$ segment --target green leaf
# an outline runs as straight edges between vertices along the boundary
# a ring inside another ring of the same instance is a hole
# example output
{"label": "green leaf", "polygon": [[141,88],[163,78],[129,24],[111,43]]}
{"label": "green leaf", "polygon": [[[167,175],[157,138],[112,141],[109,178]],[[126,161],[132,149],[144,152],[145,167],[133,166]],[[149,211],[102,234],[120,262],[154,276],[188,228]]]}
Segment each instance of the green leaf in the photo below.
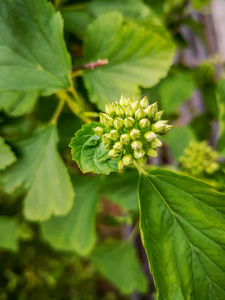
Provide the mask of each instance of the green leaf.
{"label": "green leaf", "polygon": [[163,109],[168,113],[171,113],[177,110],[184,101],[190,99],[195,88],[195,84],[194,81],[190,75],[186,74],[179,73],[173,76],[170,76],[164,80],[160,87],[161,104]]}
{"label": "green leaf", "polygon": [[105,178],[104,184],[103,185],[102,194],[108,199],[112,202],[117,204],[119,205],[123,208],[127,210],[134,210],[138,208],[137,186],[138,180],[138,174],[136,171],[126,170],[126,172],[120,173],[111,174]]}
{"label": "green leaf", "polygon": [[50,125],[39,130],[30,138],[19,143],[19,147],[22,153],[21,159],[3,174],[2,182],[6,192],[10,193],[22,185],[24,185],[28,191],[28,192],[25,198],[24,209],[24,213],[27,219],[34,220],[47,220],[52,214],[59,215],[65,215],[72,207],[74,194],[72,185],[66,168],[58,152],[56,147],[58,140],[57,130],[55,125]]}
{"label": "green leaf", "polygon": [[18,250],[18,245],[19,231],[19,227],[16,221],[17,220],[15,220],[11,218],[1,216],[0,219],[0,249],[2,249],[14,251]]}
{"label": "green leaf", "polygon": [[192,0],[192,4],[195,9],[197,9],[197,10],[202,8],[211,2],[211,0]]}
{"label": "green leaf", "polygon": [[127,96],[131,93],[134,97],[138,98],[142,95],[139,86],[146,87],[150,87],[156,84],[161,78],[165,76],[172,62],[172,58],[174,54],[174,46],[172,42],[159,36],[153,32],[133,23],[129,22],[124,23],[122,15],[117,12],[113,12],[104,14],[89,26],[84,42],[84,58],[86,62],[96,61],[100,58],[103,59],[108,58],[109,62],[107,65],[91,70],[84,70],[84,80],[92,102],[96,103],[99,108],[103,110],[105,99],[111,101],[119,98],[122,90]]}
{"label": "green leaf", "polygon": [[0,170],[3,170],[10,165],[16,161],[16,157],[14,153],[11,150],[10,146],[7,145],[2,137],[0,137]]}
{"label": "green leaf", "polygon": [[63,23],[60,14],[55,12],[53,6],[46,0],[37,0],[33,1],[27,0],[2,0],[0,3],[0,91],[38,91],[44,95],[54,93],[59,90],[69,88],[71,84],[70,79],[71,61],[64,42],[63,35]]}
{"label": "green leaf", "polygon": [[39,93],[35,91],[30,91],[32,92],[10,92],[0,93],[0,110],[4,110],[8,115],[15,117],[21,116],[32,111],[35,104],[38,98],[39,94]]}
{"label": "green leaf", "polygon": [[140,220],[140,226],[142,235],[143,243],[147,253],[150,264],[151,272],[153,274],[159,300],[169,299],[173,300],[188,299],[199,300],[212,299],[225,299],[225,259],[225,195],[215,191],[213,187],[199,180],[169,171],[157,169],[148,174],[144,172],[140,174],[139,186]]}
{"label": "green leaf", "polygon": [[221,154],[225,154],[225,79],[221,79],[218,85],[218,95],[217,99],[218,103],[219,119],[219,131],[218,142],[217,146],[219,151],[223,153]]}
{"label": "green leaf", "polygon": [[135,252],[135,248],[130,244],[124,241],[115,241],[110,241],[97,247],[96,247],[94,251],[90,257],[90,259],[94,264],[99,271],[110,281],[124,294],[130,294],[136,291],[143,293],[147,293],[147,280],[142,270],[139,262]]}
{"label": "green leaf", "polygon": [[72,148],[72,157],[78,164],[83,173],[92,172],[100,174],[108,174],[111,172],[118,170],[118,160],[109,158],[108,155],[108,150],[105,149],[105,146],[100,137],[96,136],[92,128],[98,127],[100,123],[94,122],[90,124],[86,124],[76,133],[69,146]]}
{"label": "green leaf", "polygon": [[96,241],[95,220],[96,211],[98,200],[98,193],[100,185],[99,177],[92,178],[85,176],[78,176],[74,178],[74,183],[76,194],[74,205],[67,215],[60,217],[53,217],[48,221],[41,223],[41,226],[44,239],[57,249],[71,251],[75,251],[84,257],[89,254],[93,248]]}

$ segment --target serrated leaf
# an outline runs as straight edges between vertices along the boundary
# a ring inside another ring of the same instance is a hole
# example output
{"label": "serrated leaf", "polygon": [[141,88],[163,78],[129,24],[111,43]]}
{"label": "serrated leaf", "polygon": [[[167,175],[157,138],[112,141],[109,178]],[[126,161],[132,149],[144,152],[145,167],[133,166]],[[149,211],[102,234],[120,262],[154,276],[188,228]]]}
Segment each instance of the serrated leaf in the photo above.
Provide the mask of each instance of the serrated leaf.
{"label": "serrated leaf", "polygon": [[18,249],[19,228],[18,224],[17,224],[16,220],[13,219],[8,217],[1,216],[0,219],[0,249],[15,251]]}
{"label": "serrated leaf", "polygon": [[78,164],[83,173],[92,172],[100,174],[108,174],[114,171],[118,171],[118,160],[109,158],[107,154],[109,152],[105,148],[105,146],[100,137],[96,136],[92,128],[98,127],[100,123],[94,122],[90,124],[86,124],[76,133],[69,146],[72,148],[72,157]]}
{"label": "serrated leaf", "polygon": [[17,188],[23,185],[28,191],[24,201],[24,213],[27,219],[34,220],[47,220],[52,214],[57,215],[65,215],[72,207],[74,194],[72,185],[66,168],[58,152],[56,147],[58,140],[57,130],[55,125],[50,125],[35,132],[33,136],[30,138],[21,142],[18,146],[22,153],[21,159],[4,173],[2,180],[4,189],[9,193],[13,192]]}
{"label": "serrated leaf", "polygon": [[145,247],[148,257],[152,274],[153,274],[159,300],[169,299],[174,300],[181,299],[186,300],[190,299],[197,300],[203,300],[207,299],[216,300],[225,299],[225,216],[225,195],[215,191],[213,187],[199,180],[169,171],[157,169],[149,173],[141,173],[139,183],[140,225],[144,247]]}
{"label": "serrated leaf", "polygon": [[224,154],[225,154],[225,79],[221,79],[218,85],[218,93],[217,97],[219,116],[219,128],[218,145],[217,143],[218,150]]}
{"label": "serrated leaf", "polygon": [[110,201],[119,205],[123,208],[127,210],[134,210],[138,208],[137,184],[138,182],[138,175],[137,171],[126,170],[125,172],[121,173],[110,174],[110,175],[106,177],[103,185],[102,192],[103,196],[110,200]]}
{"label": "serrated leaf", "polygon": [[16,161],[16,157],[14,153],[12,151],[10,147],[10,146],[7,145],[2,137],[0,137],[0,170],[3,170],[10,165]]}
{"label": "serrated leaf", "polygon": [[71,68],[71,64],[69,55],[66,49],[63,37],[63,24],[60,14],[56,13],[52,5],[46,0],[37,0],[33,1],[27,0],[2,0],[0,3],[0,91],[29,91],[34,90],[46,95],[53,93],[61,89],[69,88],[71,86],[69,75]]}
{"label": "serrated leaf", "polygon": [[135,98],[139,98],[141,94],[139,86],[146,87],[150,87],[156,84],[161,78],[165,76],[172,62],[172,58],[174,54],[174,46],[172,42],[159,36],[153,32],[133,23],[129,22],[124,23],[122,15],[117,12],[113,12],[104,14],[89,26],[84,41],[84,60],[88,62],[92,61],[96,61],[100,58],[108,58],[109,62],[107,65],[91,70],[84,70],[84,80],[90,96],[90,100],[95,103],[103,111],[105,99],[111,101],[119,98],[122,90],[127,95],[132,94]]}
{"label": "serrated leaf", "polygon": [[147,292],[147,280],[141,268],[140,262],[139,262],[135,252],[135,248],[130,244],[124,241],[115,241],[110,241],[95,248],[94,252],[91,254],[90,259],[94,264],[99,271],[110,281],[124,294],[130,294],[136,291],[143,293]]}
{"label": "serrated leaf", "polygon": [[60,217],[53,217],[48,221],[41,223],[42,232],[44,239],[50,243],[54,248],[69,251],[74,251],[83,256],[85,256],[89,254],[93,248],[96,241],[95,220],[96,211],[98,200],[98,193],[100,185],[99,177],[94,178],[85,176],[78,176],[74,178],[74,186],[76,191],[76,195],[73,207],[67,215]]}
{"label": "serrated leaf", "polygon": [[8,115],[15,117],[21,116],[27,113],[31,112],[38,98],[39,94],[39,93],[35,91],[30,91],[32,92],[10,92],[0,93],[0,110],[4,110]]}

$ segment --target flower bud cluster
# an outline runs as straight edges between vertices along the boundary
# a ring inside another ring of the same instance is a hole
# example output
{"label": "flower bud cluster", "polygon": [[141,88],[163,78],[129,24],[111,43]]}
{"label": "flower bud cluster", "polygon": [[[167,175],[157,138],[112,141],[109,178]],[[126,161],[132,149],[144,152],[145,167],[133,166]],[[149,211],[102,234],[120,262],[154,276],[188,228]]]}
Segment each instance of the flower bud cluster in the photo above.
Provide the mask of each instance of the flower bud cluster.
{"label": "flower bud cluster", "polygon": [[111,158],[120,159],[117,166],[121,169],[133,163],[134,159],[139,165],[144,165],[148,157],[157,157],[157,148],[162,146],[161,142],[157,137],[157,135],[165,135],[172,127],[172,125],[168,125],[168,120],[160,120],[164,111],[158,111],[157,102],[150,105],[146,96],[141,100],[136,100],[131,96],[126,99],[122,93],[119,103],[115,101],[111,104],[106,102],[105,111],[107,113],[100,113],[100,126],[93,129],[96,135],[101,136],[103,141],[106,145],[106,147],[109,151],[109,155]]}
{"label": "flower bud cluster", "polygon": [[186,172],[191,175],[196,177],[199,176],[204,176],[204,174],[211,174],[215,173],[218,169],[220,165],[215,161],[218,157],[218,155],[216,151],[212,151],[214,150],[209,146],[208,145],[206,141],[200,142],[191,141],[188,146],[184,151],[184,155],[179,158],[179,162],[181,163],[181,168]]}

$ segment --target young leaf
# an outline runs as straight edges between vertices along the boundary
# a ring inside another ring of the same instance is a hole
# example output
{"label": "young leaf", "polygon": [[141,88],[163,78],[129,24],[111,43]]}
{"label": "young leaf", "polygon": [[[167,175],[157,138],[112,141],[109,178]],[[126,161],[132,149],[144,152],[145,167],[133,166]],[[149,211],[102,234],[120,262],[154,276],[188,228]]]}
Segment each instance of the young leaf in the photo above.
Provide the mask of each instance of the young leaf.
{"label": "young leaf", "polygon": [[124,294],[130,294],[136,291],[143,293],[147,293],[147,281],[136,255],[134,247],[130,244],[124,241],[118,241],[110,241],[95,248],[94,252],[91,254],[90,259],[94,264],[99,271],[110,281]]}
{"label": "young leaf", "polygon": [[218,150],[224,154],[225,154],[225,79],[221,79],[218,85],[218,102],[219,120],[219,130],[218,145]]}
{"label": "young leaf", "polygon": [[22,155],[21,159],[3,174],[2,182],[6,192],[10,193],[23,184],[28,190],[28,192],[25,198],[24,209],[25,217],[31,220],[47,220],[52,214],[59,215],[66,214],[72,207],[74,194],[72,185],[66,168],[58,153],[56,147],[58,140],[57,130],[55,125],[50,125],[38,131],[32,137],[20,143],[19,148],[21,149]]}
{"label": "young leaf", "polygon": [[69,75],[71,68],[71,63],[69,55],[66,49],[63,37],[63,24],[60,14],[55,12],[53,6],[46,0],[37,0],[33,1],[27,0],[2,0],[0,3],[0,91],[29,91],[34,90],[38,91],[44,95],[46,95],[56,92],[57,90],[69,88],[71,86]]}
{"label": "young leaf", "polygon": [[225,299],[225,259],[225,195],[215,191],[210,185],[196,179],[169,171],[157,169],[149,173],[141,173],[139,183],[139,197],[141,218],[140,221],[143,243],[147,253],[152,274],[153,274],[159,300],[169,299],[173,300],[182,299],[194,299],[198,300],[213,299]]}
{"label": "young leaf", "polygon": [[15,117],[22,116],[23,114],[30,113],[32,110],[36,102],[39,95],[39,93],[35,91],[30,91],[32,92],[10,92],[0,93],[0,110],[4,110],[8,115]]}
{"label": "young leaf", "polygon": [[94,122],[90,124],[86,124],[76,133],[69,146],[72,148],[72,157],[78,164],[83,173],[92,172],[100,174],[108,174],[111,172],[118,170],[118,159],[112,159],[108,157],[108,150],[105,149],[105,146],[100,137],[96,136],[92,128],[98,127],[100,123]]}
{"label": "young leaf", "polygon": [[92,250],[96,240],[95,221],[95,217],[98,200],[98,193],[100,185],[99,177],[92,178],[85,176],[78,176],[74,178],[74,184],[76,192],[75,202],[71,210],[67,215],[60,217],[53,217],[48,221],[41,223],[41,226],[44,239],[57,249],[71,251],[75,251],[81,255],[84,256],[88,255]]}
{"label": "young leaf", "polygon": [[165,76],[172,62],[172,58],[174,54],[174,46],[172,42],[159,36],[155,33],[133,23],[127,22],[125,25],[122,15],[117,12],[113,12],[104,14],[89,26],[84,42],[84,58],[86,62],[96,61],[100,58],[108,58],[109,62],[108,64],[94,70],[85,70],[84,75],[85,84],[89,92],[90,98],[92,102],[96,103],[99,108],[103,110],[105,98],[111,101],[118,98],[122,90],[127,95],[132,94],[136,99],[141,96],[139,86],[148,87],[155,85],[160,79]]}
{"label": "young leaf", "polygon": [[14,153],[12,152],[10,147],[5,143],[3,138],[1,136],[0,138],[0,170],[3,170],[10,165],[16,161],[16,158]]}
{"label": "young leaf", "polygon": [[11,218],[1,216],[0,219],[0,249],[15,251],[18,249],[19,227],[16,221],[17,220],[15,220]]}

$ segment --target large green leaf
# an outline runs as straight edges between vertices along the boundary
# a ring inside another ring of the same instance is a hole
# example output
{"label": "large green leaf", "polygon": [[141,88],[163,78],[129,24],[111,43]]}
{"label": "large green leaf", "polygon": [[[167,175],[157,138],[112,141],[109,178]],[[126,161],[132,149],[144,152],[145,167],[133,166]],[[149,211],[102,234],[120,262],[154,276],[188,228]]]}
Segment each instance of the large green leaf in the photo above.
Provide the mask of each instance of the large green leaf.
{"label": "large green leaf", "polygon": [[152,31],[146,29],[136,24],[129,22],[124,23],[124,20],[121,14],[117,12],[113,12],[104,14],[89,26],[84,42],[84,58],[86,62],[97,61],[99,58],[103,59],[108,58],[109,62],[108,64],[94,70],[85,70],[84,75],[85,84],[89,92],[91,101],[97,104],[100,109],[104,109],[104,102],[106,99],[110,101],[119,98],[122,90],[127,96],[131,93],[138,98],[141,94],[139,86],[146,87],[150,87],[156,84],[161,78],[165,76],[172,62],[172,58],[174,54],[174,46],[172,42],[159,36]]}
{"label": "large green leaf", "polygon": [[0,93],[0,110],[4,110],[8,115],[15,117],[20,116],[24,114],[29,113],[31,112],[36,102],[39,95],[40,94],[36,91],[33,91],[29,92],[10,92]]}
{"label": "large green leaf", "polygon": [[148,257],[152,274],[153,274],[159,300],[179,300],[181,299],[186,300],[190,299],[195,300],[221,300],[225,298],[225,195],[215,191],[213,187],[199,180],[169,171],[157,169],[148,174],[144,172],[140,174],[139,187],[140,219],[140,225],[144,247],[145,247]]}
{"label": "large green leaf", "polygon": [[100,137],[96,136],[92,129],[100,125],[96,122],[93,122],[90,124],[83,125],[81,130],[76,133],[69,146],[72,148],[72,157],[78,164],[83,173],[92,172],[100,174],[108,174],[113,171],[118,171],[118,160],[109,158],[108,155],[108,150],[105,149],[105,146]]}
{"label": "large green leaf", "polygon": [[5,143],[3,138],[1,136],[0,138],[0,170],[3,170],[10,165],[16,161],[16,157],[13,152],[12,152],[10,147]]}
{"label": "large green leaf", "polygon": [[1,216],[0,219],[0,249],[10,250],[15,251],[18,249],[19,227],[16,221],[16,220],[10,218]]}
{"label": "large green leaf", "polygon": [[225,154],[225,79],[221,79],[218,85],[218,95],[217,99],[218,103],[219,119],[219,130],[218,145],[218,150],[224,154]]}
{"label": "large green leaf", "polygon": [[139,291],[142,293],[146,293],[147,289],[147,281],[145,276],[142,270],[139,262],[135,252],[135,248],[130,244],[124,241],[115,241],[110,241],[95,248],[94,252],[91,254],[90,259],[94,264],[99,271],[120,290],[123,294],[130,294],[135,291]]}
{"label": "large green leaf", "polygon": [[69,88],[71,86],[69,75],[71,67],[70,57],[66,49],[63,37],[63,24],[60,14],[55,12],[53,6],[45,0],[37,0],[33,1],[27,0],[0,0],[0,91],[27,91],[36,90],[46,95],[56,92],[57,90]]}
{"label": "large green leaf", "polygon": [[23,184],[27,188],[28,192],[25,198],[24,211],[26,218],[33,220],[44,220],[49,218],[52,214],[57,215],[65,215],[72,207],[74,194],[72,185],[66,168],[61,158],[60,157],[56,147],[58,140],[57,130],[55,125],[50,125],[39,130],[30,138],[21,142],[19,146],[23,155],[20,160],[6,171],[3,175],[2,181],[6,192],[10,193]]}
{"label": "large green leaf", "polygon": [[60,217],[53,217],[48,221],[41,223],[41,226],[44,239],[48,241],[51,245],[57,249],[72,251],[75,251],[81,255],[84,256],[90,253],[96,241],[95,220],[96,211],[98,200],[98,193],[100,185],[99,177],[92,178],[85,176],[78,176],[74,178],[74,184],[76,192],[75,202],[71,210],[67,215]]}

